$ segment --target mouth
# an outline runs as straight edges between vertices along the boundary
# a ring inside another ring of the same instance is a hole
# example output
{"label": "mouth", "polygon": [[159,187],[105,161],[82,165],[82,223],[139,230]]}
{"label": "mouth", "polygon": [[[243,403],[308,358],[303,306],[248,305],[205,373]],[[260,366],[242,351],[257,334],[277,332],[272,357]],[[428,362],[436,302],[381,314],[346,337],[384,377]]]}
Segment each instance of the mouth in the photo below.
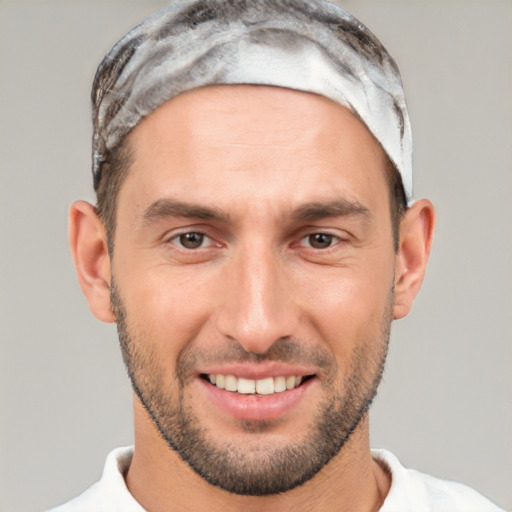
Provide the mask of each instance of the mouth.
{"label": "mouth", "polygon": [[306,396],[310,396],[311,390],[317,387],[318,376],[314,374],[292,375],[279,375],[279,372],[272,372],[266,375],[260,372],[252,376],[249,371],[241,371],[243,376],[236,375],[236,371],[222,373],[201,373],[198,380],[210,404],[225,417],[248,421],[265,421],[283,419],[294,411],[299,411],[307,405],[300,405],[304,401]]}
{"label": "mouth", "polygon": [[200,374],[201,378],[217,388],[234,393],[245,395],[264,396],[276,394],[296,389],[315,376],[309,375],[271,376],[258,379],[251,379],[228,374]]}

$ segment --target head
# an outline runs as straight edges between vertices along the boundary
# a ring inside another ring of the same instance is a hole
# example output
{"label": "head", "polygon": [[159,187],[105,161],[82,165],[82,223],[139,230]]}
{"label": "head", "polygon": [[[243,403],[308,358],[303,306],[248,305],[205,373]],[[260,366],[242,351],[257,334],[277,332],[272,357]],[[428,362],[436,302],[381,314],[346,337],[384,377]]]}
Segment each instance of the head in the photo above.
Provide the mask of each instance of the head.
{"label": "head", "polygon": [[78,202],[71,211],[71,241],[81,283],[93,313],[103,321],[117,321],[123,355],[142,414],[155,426],[159,440],[210,483],[233,493],[255,495],[285,492],[316,476],[347,444],[364,442],[368,410],[382,375],[392,319],[406,315],[421,284],[432,237],[433,209],[429,202],[418,201],[407,211],[406,200],[410,198],[410,133],[400,80],[395,64],[373,35],[346,13],[327,4],[299,1],[185,2],[156,15],[118,43],[99,68],[94,87],[94,173],[99,209]]}

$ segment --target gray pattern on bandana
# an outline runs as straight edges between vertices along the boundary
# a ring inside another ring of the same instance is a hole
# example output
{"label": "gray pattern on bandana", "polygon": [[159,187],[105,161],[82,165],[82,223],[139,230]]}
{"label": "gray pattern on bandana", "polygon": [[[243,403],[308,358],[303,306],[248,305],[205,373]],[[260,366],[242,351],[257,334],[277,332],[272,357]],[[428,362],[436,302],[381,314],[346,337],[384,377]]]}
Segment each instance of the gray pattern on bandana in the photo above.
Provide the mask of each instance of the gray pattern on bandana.
{"label": "gray pattern on bandana", "polygon": [[99,66],[93,86],[93,173],[96,187],[99,182],[103,165],[109,161],[109,154],[138,122],[168,100],[188,90],[214,84],[257,84],[283,87],[320,94],[351,109],[366,125],[380,143],[401,174],[407,198],[412,198],[412,140],[404,93],[398,68],[389,54],[373,34],[353,16],[329,3],[313,0],[186,0],[155,13],[133,29],[114,46]]}

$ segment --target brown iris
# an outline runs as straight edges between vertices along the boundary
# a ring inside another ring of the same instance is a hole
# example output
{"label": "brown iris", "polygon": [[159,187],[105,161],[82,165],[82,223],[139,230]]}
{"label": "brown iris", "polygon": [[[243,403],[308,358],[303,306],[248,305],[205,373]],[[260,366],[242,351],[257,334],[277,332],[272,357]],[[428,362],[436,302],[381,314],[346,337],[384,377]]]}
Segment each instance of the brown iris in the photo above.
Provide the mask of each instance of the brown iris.
{"label": "brown iris", "polygon": [[197,232],[188,232],[190,233],[185,233],[179,236],[179,240],[181,245],[185,248],[190,249],[195,249],[199,248],[202,244],[204,240],[204,234]]}
{"label": "brown iris", "polygon": [[323,249],[327,248],[332,245],[333,239],[333,235],[328,234],[324,233],[316,233],[308,236],[308,241],[310,246],[316,249]]}

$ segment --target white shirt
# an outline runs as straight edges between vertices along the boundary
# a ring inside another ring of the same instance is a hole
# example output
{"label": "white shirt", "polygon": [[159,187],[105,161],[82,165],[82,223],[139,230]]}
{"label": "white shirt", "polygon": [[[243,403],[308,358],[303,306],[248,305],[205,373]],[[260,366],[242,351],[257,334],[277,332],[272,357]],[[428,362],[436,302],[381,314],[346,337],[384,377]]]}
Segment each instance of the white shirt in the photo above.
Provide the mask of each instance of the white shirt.
{"label": "white shirt", "polygon": [[[390,490],[379,512],[505,512],[474,490],[462,484],[440,479],[403,467],[393,454],[385,450],[372,450],[373,458],[389,468],[392,480]],[[127,489],[124,478],[131,461],[133,453],[132,446],[114,449],[107,457],[102,478],[82,494],[69,502],[47,512],[145,512],[137,502]]]}

